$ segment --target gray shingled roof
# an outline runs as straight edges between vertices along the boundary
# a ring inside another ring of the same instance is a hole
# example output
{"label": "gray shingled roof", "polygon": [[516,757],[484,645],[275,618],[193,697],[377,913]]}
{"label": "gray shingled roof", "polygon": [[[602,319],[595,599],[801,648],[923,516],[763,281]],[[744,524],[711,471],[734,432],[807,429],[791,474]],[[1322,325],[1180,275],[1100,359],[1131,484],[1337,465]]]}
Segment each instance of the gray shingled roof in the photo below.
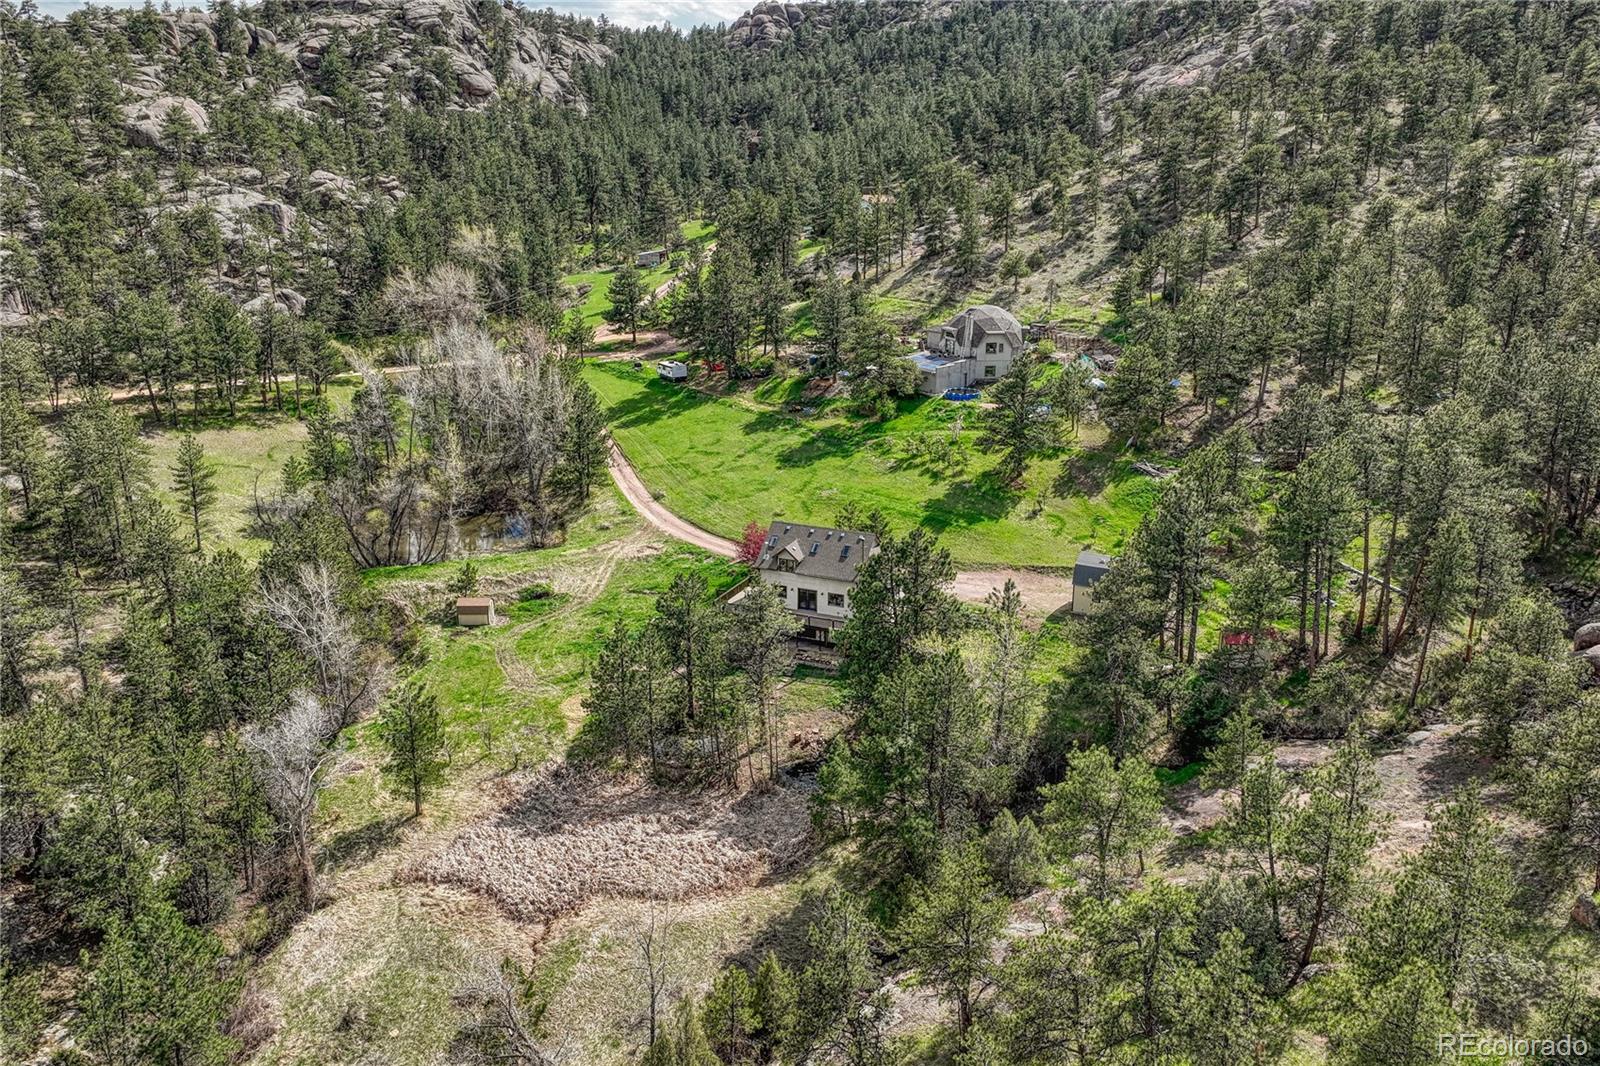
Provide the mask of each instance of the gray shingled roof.
{"label": "gray shingled roof", "polygon": [[1112,563],[1111,556],[1091,551],[1081,551],[1076,558],[1073,573],[1073,586],[1091,587],[1107,573]]}
{"label": "gray shingled roof", "polygon": [[985,304],[973,307],[959,313],[947,323],[947,327],[956,330],[958,342],[964,346],[970,346],[981,337],[973,336],[974,328],[980,335],[1004,335],[1011,341],[1014,348],[1020,351],[1023,345],[1023,330],[1019,321],[1009,311],[994,305]]}
{"label": "gray shingled roof", "polygon": [[[771,524],[756,565],[761,570],[854,581],[858,567],[877,547],[876,537],[870,533],[813,526],[779,520]],[[798,559],[792,570],[780,570],[778,563],[779,558]]]}

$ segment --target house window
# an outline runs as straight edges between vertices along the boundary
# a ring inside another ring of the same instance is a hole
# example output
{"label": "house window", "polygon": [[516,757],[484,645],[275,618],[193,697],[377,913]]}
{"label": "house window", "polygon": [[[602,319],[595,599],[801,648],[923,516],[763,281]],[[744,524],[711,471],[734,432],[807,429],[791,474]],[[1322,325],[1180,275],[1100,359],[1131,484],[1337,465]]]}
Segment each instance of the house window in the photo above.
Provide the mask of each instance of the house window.
{"label": "house window", "polygon": [[985,365],[984,372],[984,378],[994,378],[997,376],[996,371],[996,365],[991,364]]}
{"label": "house window", "polygon": [[777,589],[778,594],[783,601],[787,602],[788,596],[788,587],[785,585],[780,584],[773,586]]}
{"label": "house window", "polygon": [[845,604],[845,595],[841,593],[828,593],[827,598],[827,604],[831,607],[843,607]]}
{"label": "house window", "polygon": [[996,354],[999,350],[999,343],[990,341],[985,343],[985,354]]}
{"label": "house window", "polygon": [[817,607],[817,591],[812,589],[797,589],[797,606],[800,611],[815,611]]}

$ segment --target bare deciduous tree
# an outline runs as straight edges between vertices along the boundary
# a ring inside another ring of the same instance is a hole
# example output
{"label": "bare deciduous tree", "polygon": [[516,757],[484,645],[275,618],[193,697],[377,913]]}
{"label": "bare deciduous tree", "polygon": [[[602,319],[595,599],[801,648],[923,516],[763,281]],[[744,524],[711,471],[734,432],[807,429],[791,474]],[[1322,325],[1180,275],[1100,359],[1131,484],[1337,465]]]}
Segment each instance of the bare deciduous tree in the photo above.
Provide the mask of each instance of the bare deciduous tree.
{"label": "bare deciduous tree", "polygon": [[670,998],[675,977],[674,952],[672,943],[675,926],[669,903],[658,904],[652,901],[646,917],[635,934],[635,964],[645,991],[647,1012],[648,1036],[645,1046],[649,1047],[656,1042],[662,1008]]}
{"label": "bare deciduous tree", "polygon": [[312,839],[312,823],[319,793],[324,786],[325,771],[334,753],[329,741],[338,731],[338,715],[311,692],[299,692],[291,698],[288,708],[272,723],[248,728],[242,735],[243,743],[254,759],[265,796],[287,839],[287,850],[301,897],[301,905],[308,911],[315,906],[317,891]]}
{"label": "bare deciduous tree", "polygon": [[267,586],[262,592],[261,605],[266,614],[311,660],[316,671],[318,691],[324,703],[333,709],[340,725],[353,720],[381,694],[383,673],[365,664],[352,620],[339,601],[337,577],[324,562],[302,564],[294,580]]}
{"label": "bare deciduous tree", "polygon": [[413,327],[425,327],[476,321],[482,318],[484,310],[477,291],[477,282],[470,270],[453,264],[442,264],[423,276],[419,276],[409,267],[403,268],[385,284],[384,293],[385,301],[404,324]]}
{"label": "bare deciduous tree", "polygon": [[510,958],[497,965],[485,957],[473,960],[460,976],[453,999],[470,1018],[457,1035],[455,1047],[464,1061],[477,1064],[512,1064],[516,1066],[549,1066],[560,1059],[558,1054],[547,1051],[543,1019],[549,1001],[540,994],[529,974]]}

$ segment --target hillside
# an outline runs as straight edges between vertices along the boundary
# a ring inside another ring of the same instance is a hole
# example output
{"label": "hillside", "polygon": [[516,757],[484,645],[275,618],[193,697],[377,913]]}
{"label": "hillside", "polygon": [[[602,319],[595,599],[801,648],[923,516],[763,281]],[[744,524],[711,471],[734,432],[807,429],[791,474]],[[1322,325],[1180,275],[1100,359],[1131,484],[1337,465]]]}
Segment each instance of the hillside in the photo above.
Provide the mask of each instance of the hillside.
{"label": "hillside", "polygon": [[702,1066],[1422,1066],[1441,1061],[1581,1066],[1600,1049],[1600,28],[1594,4],[905,0],[760,4],[724,27],[634,29],[482,0],[220,0],[203,10],[84,10],[59,20],[0,3],[0,1007],[0,1059],[40,1066],[287,1064]]}

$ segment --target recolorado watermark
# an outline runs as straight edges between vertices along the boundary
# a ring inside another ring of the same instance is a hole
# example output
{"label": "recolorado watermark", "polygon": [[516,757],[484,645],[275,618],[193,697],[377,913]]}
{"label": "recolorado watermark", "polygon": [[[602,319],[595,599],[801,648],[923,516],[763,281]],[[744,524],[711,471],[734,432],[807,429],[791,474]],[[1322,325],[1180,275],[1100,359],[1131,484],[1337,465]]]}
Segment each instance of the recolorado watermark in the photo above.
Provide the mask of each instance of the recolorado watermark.
{"label": "recolorado watermark", "polygon": [[1570,1058],[1580,1059],[1589,1053],[1590,1047],[1582,1037],[1565,1036],[1544,1038],[1484,1035],[1473,1033],[1440,1034],[1438,1041],[1438,1054],[1445,1058],[1460,1058],[1491,1057],[1502,1058],[1553,1057],[1563,1060]]}

